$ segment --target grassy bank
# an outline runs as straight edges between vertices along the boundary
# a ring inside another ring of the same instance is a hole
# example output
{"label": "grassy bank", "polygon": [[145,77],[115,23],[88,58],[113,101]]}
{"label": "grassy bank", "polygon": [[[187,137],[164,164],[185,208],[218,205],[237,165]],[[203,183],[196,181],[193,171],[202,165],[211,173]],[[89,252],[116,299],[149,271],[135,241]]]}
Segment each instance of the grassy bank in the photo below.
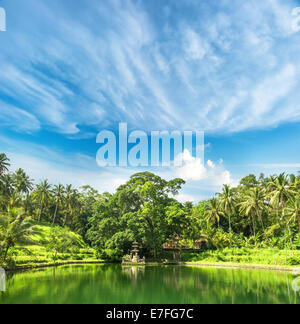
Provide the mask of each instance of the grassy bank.
{"label": "grassy bank", "polygon": [[233,265],[255,265],[259,266],[280,267],[290,266],[291,267],[296,267],[300,266],[300,251],[298,250],[293,251],[288,249],[287,254],[287,265],[285,259],[285,250],[270,248],[261,249],[249,248],[227,248],[221,250],[211,251],[207,251],[199,253],[185,252],[182,253],[181,261],[188,263],[216,264]]}

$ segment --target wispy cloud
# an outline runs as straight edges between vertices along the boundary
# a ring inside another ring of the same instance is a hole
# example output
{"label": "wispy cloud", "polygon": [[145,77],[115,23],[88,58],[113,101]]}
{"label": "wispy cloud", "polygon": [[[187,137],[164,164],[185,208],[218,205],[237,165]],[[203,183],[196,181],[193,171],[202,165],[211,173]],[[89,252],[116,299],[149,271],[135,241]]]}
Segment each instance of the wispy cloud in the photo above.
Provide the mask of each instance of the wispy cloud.
{"label": "wispy cloud", "polygon": [[40,123],[36,117],[26,111],[10,105],[0,100],[0,123],[1,127],[7,127],[15,131],[29,133],[34,132],[40,130]]}
{"label": "wispy cloud", "polygon": [[[28,111],[39,119],[43,127],[62,133],[71,134],[86,132],[82,126],[89,126],[96,129],[123,120],[142,127],[171,128],[202,128],[212,132],[233,132],[298,120],[300,116],[292,111],[292,106],[298,105],[297,94],[291,90],[299,85],[299,65],[294,54],[299,48],[299,35],[293,31],[291,11],[296,4],[292,1],[270,0],[264,2],[254,1],[234,6],[235,2],[223,1],[217,6],[191,1],[167,5],[161,4],[163,18],[154,14],[150,4],[128,0],[103,2],[91,1],[88,5],[81,0],[72,5],[75,15],[66,14],[67,5],[61,7],[57,1],[41,3],[30,14],[32,18],[43,15],[43,27],[39,30],[32,24],[11,26],[12,31],[7,33],[7,45],[1,55],[1,69],[0,92],[22,102]],[[12,6],[10,13],[14,21],[22,16],[22,10],[14,11]],[[278,108],[278,100],[284,96],[288,99]],[[269,121],[264,125],[260,117]],[[262,98],[265,89],[268,97]],[[247,115],[247,122],[241,122]],[[186,15],[180,10],[185,9]]]}

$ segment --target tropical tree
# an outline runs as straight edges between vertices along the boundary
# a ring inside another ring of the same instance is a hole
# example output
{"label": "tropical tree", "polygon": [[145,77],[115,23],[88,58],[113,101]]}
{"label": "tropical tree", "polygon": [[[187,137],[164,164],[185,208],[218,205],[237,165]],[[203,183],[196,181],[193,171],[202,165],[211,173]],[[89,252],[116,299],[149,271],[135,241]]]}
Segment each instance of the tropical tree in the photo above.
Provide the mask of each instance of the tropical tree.
{"label": "tropical tree", "polygon": [[290,201],[289,205],[286,209],[286,213],[289,218],[289,223],[293,223],[297,222],[298,224],[298,229],[300,233],[300,200],[299,196],[295,196],[295,198]]}
{"label": "tropical tree", "polygon": [[41,220],[42,212],[44,207],[46,207],[48,201],[49,201],[51,194],[50,189],[51,191],[51,186],[48,182],[48,180],[45,180],[40,183],[40,184],[36,186],[36,191],[34,192],[34,196],[39,202],[39,209],[38,222],[42,221]]}
{"label": "tropical tree", "polygon": [[276,178],[272,178],[268,185],[269,192],[268,196],[270,197],[271,201],[272,204],[276,206],[282,211],[284,211],[284,208],[287,201],[296,193],[291,187],[287,177],[284,172],[277,177]]}
{"label": "tropical tree", "polygon": [[[286,220],[285,209],[286,204],[296,193],[293,189],[285,173],[282,173],[277,177],[269,183],[268,187],[270,192],[269,195],[271,203],[277,208],[277,213],[281,213],[280,217],[279,222],[283,221],[285,225],[284,236],[285,234],[285,244],[286,264],[287,262],[287,229],[291,234],[289,223],[287,219]],[[290,234],[290,240],[292,246],[292,239]]]}
{"label": "tropical tree", "polygon": [[15,173],[13,177],[15,183],[15,187],[18,193],[28,194],[33,188],[33,182],[23,169],[19,168]]}
{"label": "tropical tree", "polygon": [[1,215],[0,218],[1,232],[0,236],[2,261],[4,262],[6,261],[9,250],[14,247],[18,243],[27,243],[30,238],[29,236],[34,233],[34,227],[32,224],[32,219],[24,214],[24,210],[16,208],[11,208],[6,215]]}
{"label": "tropical tree", "polygon": [[4,174],[1,176],[0,177],[0,201],[3,210],[6,210],[10,199],[10,197],[14,191],[14,183],[12,175],[8,173],[9,174]]}
{"label": "tropical tree", "polygon": [[64,197],[64,186],[60,184],[59,185],[55,185],[53,192],[54,198],[56,203],[55,208],[55,210],[53,218],[52,224],[55,224],[56,219],[59,206],[62,202]]}
{"label": "tropical tree", "polygon": [[229,232],[232,233],[231,214],[234,208],[235,202],[234,194],[233,191],[229,185],[225,185],[224,184],[222,193],[219,196],[221,205],[222,205],[226,214],[228,218],[229,224]]}
{"label": "tropical tree", "polygon": [[65,215],[63,226],[65,226],[67,223],[68,217],[72,223],[74,211],[76,207],[80,206],[80,196],[78,190],[75,189],[71,186],[73,185],[67,185],[65,191],[65,198],[66,204],[67,209]]}
{"label": "tropical tree", "polygon": [[219,228],[220,223],[220,219],[221,217],[225,217],[225,213],[221,210],[219,201],[215,198],[214,198],[209,201],[209,202],[206,210],[204,214],[204,215],[206,218],[207,222],[213,224],[213,225],[217,223]]}
{"label": "tropical tree", "polygon": [[53,257],[53,261],[56,262],[58,253],[63,253],[67,251],[70,248],[77,245],[77,241],[75,236],[71,234],[71,233],[67,228],[63,228],[58,226],[56,226],[51,229],[47,244],[46,246],[47,250],[52,252]]}
{"label": "tropical tree", "polygon": [[256,235],[255,226],[255,218],[257,218],[260,223],[262,227],[263,231],[265,231],[265,228],[263,220],[263,215],[264,211],[266,211],[269,206],[265,199],[265,195],[263,191],[258,187],[253,187],[255,188],[252,188],[248,191],[242,196],[242,201],[240,204],[240,208],[241,212],[245,214],[246,217],[250,216],[252,220],[254,237]]}
{"label": "tropical tree", "polygon": [[13,191],[9,198],[9,204],[8,208],[13,209],[11,208],[21,207],[22,203],[22,197],[19,192],[15,191]]}
{"label": "tropical tree", "polygon": [[2,153],[0,155],[0,176],[1,176],[6,172],[7,172],[10,165],[10,161],[7,157],[6,154]]}

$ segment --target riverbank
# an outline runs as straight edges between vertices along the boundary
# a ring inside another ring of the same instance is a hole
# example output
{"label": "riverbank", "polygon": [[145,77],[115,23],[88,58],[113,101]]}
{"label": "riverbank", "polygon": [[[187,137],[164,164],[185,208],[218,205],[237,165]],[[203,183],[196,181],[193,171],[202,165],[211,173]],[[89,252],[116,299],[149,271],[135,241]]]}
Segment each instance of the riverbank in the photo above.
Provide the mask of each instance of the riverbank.
{"label": "riverbank", "polygon": [[220,263],[207,263],[187,262],[181,262],[180,265],[191,266],[204,267],[225,268],[243,269],[256,270],[260,270],[279,271],[290,272],[295,270],[298,267],[290,266],[281,266],[263,265],[243,264]]}
{"label": "riverbank", "polygon": [[78,265],[97,264],[103,264],[107,262],[100,260],[89,260],[83,261],[79,260],[75,260],[73,261],[64,261],[53,263],[55,262],[50,263],[38,264],[31,264],[19,266],[11,267],[12,268],[5,267],[3,268],[7,271],[20,271],[29,270],[46,268],[53,267],[69,265]]}
{"label": "riverbank", "polygon": [[285,268],[300,267],[300,250],[285,250],[274,248],[224,248],[226,249],[204,251],[200,253],[193,253],[183,252],[181,256],[181,261],[185,263],[198,264],[208,264],[238,265],[244,265],[252,267],[262,267]]}

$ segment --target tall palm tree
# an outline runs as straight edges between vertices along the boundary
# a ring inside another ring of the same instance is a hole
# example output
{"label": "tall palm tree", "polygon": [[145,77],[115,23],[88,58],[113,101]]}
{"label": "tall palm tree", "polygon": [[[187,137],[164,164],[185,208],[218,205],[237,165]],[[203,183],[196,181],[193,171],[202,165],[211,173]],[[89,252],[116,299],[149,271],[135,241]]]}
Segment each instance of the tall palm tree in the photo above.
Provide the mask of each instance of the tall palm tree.
{"label": "tall palm tree", "polygon": [[65,226],[66,225],[68,214],[70,218],[72,218],[73,210],[73,199],[74,191],[75,191],[72,186],[73,185],[67,185],[65,191],[65,196],[67,207],[67,212],[66,212],[63,225]]}
{"label": "tall palm tree", "polygon": [[1,176],[0,175],[1,193],[6,196],[10,196],[14,190],[14,180],[12,175],[8,173],[9,174],[5,174]]}
{"label": "tall palm tree", "polygon": [[265,195],[262,190],[258,187],[254,187],[256,188],[252,188],[248,191],[242,196],[242,200],[240,204],[240,210],[246,217],[250,217],[252,222],[253,234],[255,238],[255,244],[256,242],[256,217],[260,222],[264,233],[265,229],[262,216],[264,211],[267,209],[268,205],[266,201],[265,200]]}
{"label": "tall palm tree", "polygon": [[269,191],[269,195],[271,202],[277,210],[281,215],[280,222],[283,220],[285,224],[285,258],[287,264],[287,228],[290,234],[290,227],[287,219],[285,213],[285,208],[287,201],[295,195],[297,195],[297,192],[293,190],[292,186],[291,186],[285,173],[283,173],[269,183],[268,187]]}
{"label": "tall palm tree", "polygon": [[0,176],[1,176],[6,172],[7,172],[10,165],[9,160],[6,155],[7,154],[1,153],[0,156]]}
{"label": "tall palm tree", "polygon": [[34,193],[34,195],[39,201],[40,206],[39,211],[38,222],[40,222],[43,209],[48,201],[50,197],[50,194],[51,186],[48,182],[48,180],[43,180],[38,186],[37,184],[36,190]]}
{"label": "tall palm tree", "polygon": [[54,197],[56,202],[55,212],[53,218],[53,225],[54,225],[56,218],[59,206],[62,201],[64,197],[64,186],[60,184],[59,185],[55,185],[53,192]]}
{"label": "tall palm tree", "polygon": [[21,207],[22,203],[22,197],[19,192],[15,191],[13,191],[11,195],[9,197],[9,204],[8,208],[13,209],[11,208]]}
{"label": "tall palm tree", "polygon": [[29,236],[34,233],[34,227],[31,222],[31,218],[26,216],[22,209],[13,208],[8,211],[7,215],[0,215],[1,235],[0,239],[1,243],[1,251],[2,259],[5,263],[10,248],[14,247],[18,243],[27,243],[29,240]]}
{"label": "tall palm tree", "polygon": [[271,200],[271,203],[275,205],[282,211],[283,211],[286,203],[293,195],[297,194],[290,185],[290,183],[285,173],[281,173],[277,178],[271,180],[268,185],[268,189],[269,193],[268,195]]}
{"label": "tall palm tree", "polygon": [[240,203],[241,211],[245,213],[246,216],[252,215],[254,222],[255,222],[254,216],[255,217],[256,217],[261,224],[263,230],[264,232],[265,228],[263,221],[263,213],[269,206],[266,200],[265,193],[258,187],[254,187],[256,188],[252,188],[248,191],[242,196],[242,202]]}
{"label": "tall palm tree", "polygon": [[11,196],[14,191],[14,183],[13,178],[11,174],[7,173],[0,176],[0,202],[2,209],[2,210],[6,210]]}
{"label": "tall palm tree", "polygon": [[290,201],[289,207],[286,208],[286,213],[289,218],[290,216],[289,223],[294,222],[298,222],[298,229],[300,233],[300,200],[299,196],[295,196],[295,198]]}
{"label": "tall palm tree", "polygon": [[231,219],[231,214],[233,210],[235,202],[233,191],[230,187],[229,185],[225,185],[224,184],[222,193],[219,195],[221,204],[222,205],[227,216],[229,221],[229,230],[230,234],[232,232]]}
{"label": "tall palm tree", "polygon": [[20,168],[15,172],[14,177],[16,189],[19,193],[28,194],[33,188],[33,183],[29,176],[26,174],[24,170]]}
{"label": "tall palm tree", "polygon": [[215,198],[214,198],[210,200],[204,215],[205,215],[206,218],[208,223],[212,223],[213,224],[217,223],[219,228],[220,218],[225,216],[224,212],[220,209],[220,206],[218,200]]}

